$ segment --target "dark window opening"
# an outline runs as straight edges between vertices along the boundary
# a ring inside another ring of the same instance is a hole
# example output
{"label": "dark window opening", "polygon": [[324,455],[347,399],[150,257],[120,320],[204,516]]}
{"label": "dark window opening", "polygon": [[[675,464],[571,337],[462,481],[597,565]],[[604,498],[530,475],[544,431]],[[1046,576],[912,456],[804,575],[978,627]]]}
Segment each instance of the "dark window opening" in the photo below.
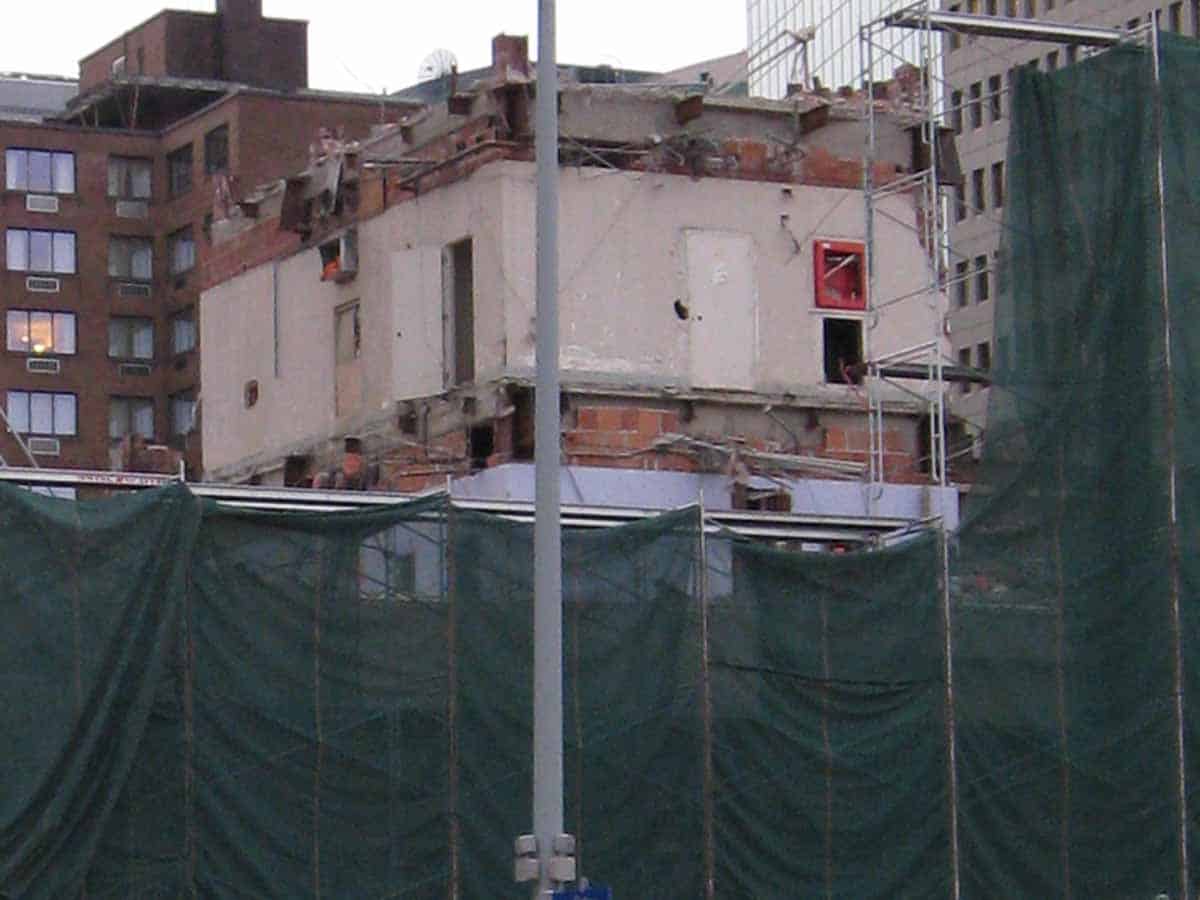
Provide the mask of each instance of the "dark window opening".
{"label": "dark window opening", "polygon": [[312,476],[310,472],[310,458],[305,455],[294,455],[286,457],[283,478],[285,487],[310,487],[312,483]]}
{"label": "dark window opening", "polygon": [[955,296],[958,307],[964,307],[968,305],[969,299],[969,267],[967,261],[961,261],[956,263],[955,268]]}
{"label": "dark window opening", "polygon": [[486,468],[488,464],[488,459],[495,451],[495,436],[493,424],[488,423],[471,427],[468,436],[469,451],[472,469],[479,469]]}
{"label": "dark window opening", "polygon": [[535,412],[534,391],[529,388],[514,388],[511,393],[511,402],[514,410],[512,427],[513,436],[512,459],[519,461],[528,461],[534,459]]}
{"label": "dark window opening", "polygon": [[319,245],[322,281],[333,281],[343,284],[353,280],[357,271],[357,232],[352,227],[335,238]]}
{"label": "dark window opening", "polygon": [[[963,348],[958,351],[958,361],[960,365],[966,368],[971,368],[971,352],[970,348]],[[972,386],[971,382],[965,380],[960,383],[960,389],[961,393],[966,394],[970,393]]]}
{"label": "dark window opening", "polygon": [[777,512],[790,512],[792,508],[792,498],[790,492],[783,488],[767,489],[756,489],[736,482],[733,487],[732,502],[733,508],[739,510]]}
{"label": "dark window opening", "polygon": [[985,255],[975,256],[976,302],[982,302],[990,298],[990,271],[988,263],[988,257]]}
{"label": "dark window opening", "polygon": [[188,193],[192,187],[192,145],[189,144],[170,153],[167,158],[170,196],[175,197]]}
{"label": "dark window opening", "polygon": [[988,87],[990,118],[992,122],[998,122],[1002,117],[1002,89],[1001,78],[998,74],[989,78],[988,83]]}
{"label": "dark window opening", "polygon": [[475,377],[473,259],[472,239],[468,237],[446,247],[442,255],[445,376],[448,385],[470,383]]}
{"label": "dark window opening", "polygon": [[977,368],[983,371],[990,371],[991,367],[991,348],[989,343],[985,342],[977,345],[976,351],[977,363]]}
{"label": "dark window opening", "polygon": [[229,165],[229,134],[227,125],[222,125],[208,132],[205,136],[205,170],[208,175],[228,171]]}
{"label": "dark window opening", "polygon": [[826,318],[823,323],[824,372],[826,382],[840,384],[858,384],[861,380],[861,373],[856,370],[863,363],[862,352],[863,325],[861,320]]}

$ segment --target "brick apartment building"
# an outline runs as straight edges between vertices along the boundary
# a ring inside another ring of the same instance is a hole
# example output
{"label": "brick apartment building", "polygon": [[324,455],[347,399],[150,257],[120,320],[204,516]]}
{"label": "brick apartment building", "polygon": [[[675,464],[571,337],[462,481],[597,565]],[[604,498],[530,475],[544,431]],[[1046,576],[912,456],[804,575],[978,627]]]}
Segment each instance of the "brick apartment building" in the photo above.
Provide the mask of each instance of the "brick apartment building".
{"label": "brick apartment building", "polygon": [[[50,79],[6,78],[0,112],[4,189],[0,202],[6,260],[0,278],[5,340],[0,369],[8,427],[0,429],[0,455],[10,465],[60,466],[99,469],[129,466],[131,438],[176,448],[193,474],[202,470],[197,427],[199,270],[210,254],[210,223],[239,198],[244,185],[258,185],[306,166],[319,131],[359,138],[418,104],[391,99],[307,89],[307,22],[263,18],[260,0],[217,0],[215,13],[163,11],[81,60],[78,93],[64,104],[63,82]],[[162,452],[157,459],[177,466],[180,456]]]}

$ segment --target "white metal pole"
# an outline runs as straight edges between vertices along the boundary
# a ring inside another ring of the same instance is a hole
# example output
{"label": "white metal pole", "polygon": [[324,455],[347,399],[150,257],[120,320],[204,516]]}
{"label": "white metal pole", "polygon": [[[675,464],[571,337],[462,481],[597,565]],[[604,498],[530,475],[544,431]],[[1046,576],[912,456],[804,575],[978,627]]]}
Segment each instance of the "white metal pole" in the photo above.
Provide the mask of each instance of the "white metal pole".
{"label": "white metal pole", "polygon": [[535,536],[534,547],[533,819],[540,869],[535,897],[548,897],[552,890],[549,868],[555,837],[563,832],[563,727],[562,578],[560,504],[560,434],[558,288],[558,225],[559,177],[555,0],[539,0],[535,126],[535,144],[537,179],[536,246]]}

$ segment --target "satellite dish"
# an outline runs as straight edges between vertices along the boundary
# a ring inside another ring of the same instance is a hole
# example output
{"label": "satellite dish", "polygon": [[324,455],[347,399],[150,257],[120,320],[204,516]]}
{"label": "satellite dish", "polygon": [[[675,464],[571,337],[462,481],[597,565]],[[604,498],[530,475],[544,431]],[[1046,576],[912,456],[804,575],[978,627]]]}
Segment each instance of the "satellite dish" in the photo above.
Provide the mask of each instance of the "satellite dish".
{"label": "satellite dish", "polygon": [[425,82],[449,75],[453,69],[457,68],[457,59],[451,51],[439,47],[424,58],[419,67],[417,75],[418,82]]}

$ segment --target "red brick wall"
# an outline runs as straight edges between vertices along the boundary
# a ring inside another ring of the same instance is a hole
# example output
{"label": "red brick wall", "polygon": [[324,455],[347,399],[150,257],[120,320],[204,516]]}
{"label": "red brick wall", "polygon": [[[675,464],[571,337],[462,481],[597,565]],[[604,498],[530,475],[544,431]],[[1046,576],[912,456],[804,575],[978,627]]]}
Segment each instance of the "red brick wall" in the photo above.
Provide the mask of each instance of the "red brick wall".
{"label": "red brick wall", "polygon": [[[212,16],[164,10],[142,24],[120,36],[80,61],[80,94],[110,80],[113,61],[122,56],[126,57],[125,72],[130,75],[142,74],[157,77],[174,74],[170,68],[169,35],[175,20],[186,19],[193,23],[208,21],[208,34],[212,34]],[[216,77],[212,71],[202,73],[197,70],[196,77]],[[138,71],[139,49],[141,53],[142,69]]]}

